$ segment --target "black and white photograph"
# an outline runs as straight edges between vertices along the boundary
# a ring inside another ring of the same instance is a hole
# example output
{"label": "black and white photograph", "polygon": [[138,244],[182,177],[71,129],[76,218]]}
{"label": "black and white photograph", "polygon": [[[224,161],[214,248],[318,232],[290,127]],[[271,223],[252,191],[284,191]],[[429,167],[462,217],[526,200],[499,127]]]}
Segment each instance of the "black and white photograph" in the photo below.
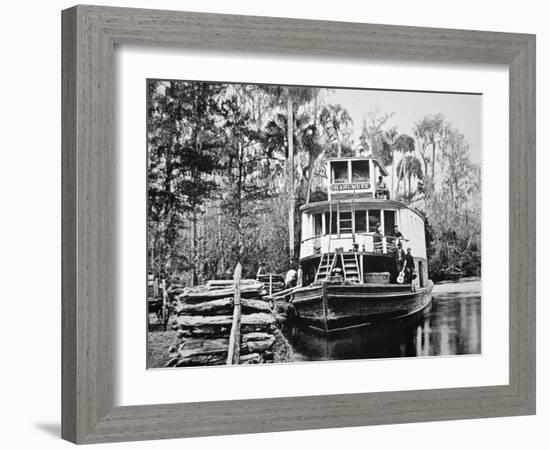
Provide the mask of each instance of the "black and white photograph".
{"label": "black and white photograph", "polygon": [[430,357],[482,354],[481,289],[482,95],[477,93],[385,90],[354,88],[253,84],[195,80],[146,79],[147,133],[147,334],[147,368],[293,363],[381,358]]}

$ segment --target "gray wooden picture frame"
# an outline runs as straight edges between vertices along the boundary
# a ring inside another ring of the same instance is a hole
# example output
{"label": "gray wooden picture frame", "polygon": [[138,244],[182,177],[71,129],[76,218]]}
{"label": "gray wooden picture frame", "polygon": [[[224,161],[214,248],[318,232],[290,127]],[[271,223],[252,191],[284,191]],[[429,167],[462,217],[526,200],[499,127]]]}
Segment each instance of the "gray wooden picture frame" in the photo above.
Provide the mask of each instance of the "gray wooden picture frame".
{"label": "gray wooden picture frame", "polygon": [[[87,6],[76,6],[62,12],[62,417],[62,438],[78,443],[85,443],[264,432],[535,414],[535,75],[535,35],[257,17]],[[304,54],[337,58],[359,58],[374,57],[423,61],[504,64],[509,67],[509,172],[510,237],[509,316],[509,385],[496,386],[226,401],[114,407],[113,398],[113,326],[115,267],[113,259],[114,229],[113,163],[116,150],[113,143],[113,55],[116,43],[144,44],[171,47],[264,52],[268,54]]]}

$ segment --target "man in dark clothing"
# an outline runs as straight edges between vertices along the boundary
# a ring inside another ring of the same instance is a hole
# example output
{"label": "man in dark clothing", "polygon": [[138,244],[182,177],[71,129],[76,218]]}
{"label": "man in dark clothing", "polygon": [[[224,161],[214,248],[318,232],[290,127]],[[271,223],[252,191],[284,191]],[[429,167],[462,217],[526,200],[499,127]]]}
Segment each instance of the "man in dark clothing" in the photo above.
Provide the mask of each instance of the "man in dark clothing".
{"label": "man in dark clothing", "polygon": [[401,240],[405,238],[404,237],[403,235],[399,230],[398,225],[394,225],[392,236],[393,236],[393,239],[390,241],[395,245],[401,244]]}
{"label": "man in dark clothing", "polygon": [[399,274],[403,269],[404,264],[406,256],[401,243],[398,243],[395,249],[394,255],[397,268],[397,273],[399,276]]}
{"label": "man in dark clothing", "polygon": [[405,283],[408,284],[412,283],[412,282],[414,278],[414,272],[415,270],[414,265],[414,261],[413,257],[411,253],[411,248],[407,248],[407,252],[405,256]]}
{"label": "man in dark clothing", "polygon": [[373,242],[374,248],[374,252],[380,253],[383,252],[383,244],[381,228],[380,222],[377,222],[376,225],[374,233]]}
{"label": "man in dark clothing", "polygon": [[394,225],[393,236],[396,238],[400,239],[404,239],[403,235],[399,230],[398,225]]}

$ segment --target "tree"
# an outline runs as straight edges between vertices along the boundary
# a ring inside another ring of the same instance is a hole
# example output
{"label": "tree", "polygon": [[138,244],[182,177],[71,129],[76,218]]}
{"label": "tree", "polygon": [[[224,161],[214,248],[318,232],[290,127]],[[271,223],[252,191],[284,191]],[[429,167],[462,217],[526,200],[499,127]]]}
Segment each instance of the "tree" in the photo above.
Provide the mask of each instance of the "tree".
{"label": "tree", "polygon": [[[400,182],[405,179],[406,165],[406,156],[414,154],[415,148],[415,144],[414,140],[411,136],[404,134],[400,134],[397,138],[394,143],[394,150],[402,154],[401,159],[396,168],[398,181],[397,185],[396,194],[399,192]],[[405,194],[405,186],[404,188],[404,196]]]}
{"label": "tree", "polygon": [[178,253],[177,243],[185,214],[191,215],[193,230],[193,246],[190,261],[194,269],[193,278],[195,284],[198,280],[197,266],[198,244],[197,220],[203,204],[215,189],[216,183],[212,177],[204,176],[215,171],[218,158],[218,154],[223,137],[223,129],[219,126],[220,100],[226,89],[223,84],[172,81],[162,82],[153,80],[148,83],[149,98],[148,113],[148,203],[149,217],[153,218],[149,231],[158,273],[164,277],[178,259],[185,263],[185,256]]}
{"label": "tree", "polygon": [[434,232],[433,256],[430,261],[430,273],[436,279],[444,279],[457,272],[467,275],[479,275],[481,262],[480,253],[481,211],[481,170],[479,166],[471,162],[469,154],[469,147],[463,135],[449,124],[445,124],[445,130],[438,142],[438,150],[436,158],[441,169],[438,175],[438,183],[434,185],[434,190],[429,199],[429,207],[430,219]]}
{"label": "tree", "polygon": [[[419,122],[415,124],[414,135],[419,143],[419,154],[420,154],[424,164],[424,171],[425,175],[430,177],[431,181],[435,183],[435,173],[436,151],[440,143],[446,132],[447,127],[444,116],[441,114],[427,115]],[[428,172],[428,162],[431,161],[431,173]],[[428,147],[431,147],[431,158],[427,154]]]}
{"label": "tree", "polygon": [[411,179],[414,178],[417,180],[423,179],[422,164],[419,159],[412,155],[407,155],[398,162],[397,169],[400,176],[400,180],[403,180],[404,188],[404,196],[408,203],[411,202],[416,192],[413,192],[411,183]]}
{"label": "tree", "polygon": [[295,178],[294,155],[294,121],[295,109],[300,105],[311,101],[318,91],[316,88],[300,87],[290,86],[260,85],[259,88],[272,96],[272,104],[286,108],[287,122],[287,136],[286,143],[287,147],[288,163],[287,171],[288,173],[288,192],[289,204],[288,217],[289,239],[289,260],[294,263],[295,245],[295,231],[294,227],[295,221]]}
{"label": "tree", "polygon": [[387,147],[385,148],[383,144],[385,140],[383,127],[394,114],[395,113],[382,113],[377,110],[367,113],[363,122],[363,129],[360,138],[361,145],[364,150],[370,150],[371,154],[380,158],[380,159],[384,165],[389,165],[391,162]]}
{"label": "tree", "polygon": [[335,105],[329,105],[323,108],[320,115],[320,121],[326,134],[328,137],[329,142],[336,143],[337,147],[337,156],[342,157],[343,142],[345,137],[349,137],[349,127],[352,123],[352,119],[348,111],[339,104]]}
{"label": "tree", "polygon": [[398,136],[398,132],[396,127],[392,127],[383,132],[383,146],[385,158],[385,165],[391,164],[391,186],[392,198],[396,197],[395,196],[394,185],[394,174],[395,170],[394,168],[395,158],[396,144]]}

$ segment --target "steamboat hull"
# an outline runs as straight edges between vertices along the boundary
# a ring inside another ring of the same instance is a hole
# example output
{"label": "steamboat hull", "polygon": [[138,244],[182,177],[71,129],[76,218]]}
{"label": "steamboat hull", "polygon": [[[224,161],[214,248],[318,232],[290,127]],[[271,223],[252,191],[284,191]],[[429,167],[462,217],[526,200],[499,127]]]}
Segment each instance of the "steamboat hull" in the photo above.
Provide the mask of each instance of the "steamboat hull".
{"label": "steamboat hull", "polygon": [[400,319],[423,311],[431,302],[432,296],[433,282],[429,281],[425,287],[412,291],[410,285],[384,284],[351,284],[323,283],[296,289],[293,293],[292,304],[295,308],[298,320],[306,324],[315,330],[326,333],[354,326],[366,325],[385,320]]}

